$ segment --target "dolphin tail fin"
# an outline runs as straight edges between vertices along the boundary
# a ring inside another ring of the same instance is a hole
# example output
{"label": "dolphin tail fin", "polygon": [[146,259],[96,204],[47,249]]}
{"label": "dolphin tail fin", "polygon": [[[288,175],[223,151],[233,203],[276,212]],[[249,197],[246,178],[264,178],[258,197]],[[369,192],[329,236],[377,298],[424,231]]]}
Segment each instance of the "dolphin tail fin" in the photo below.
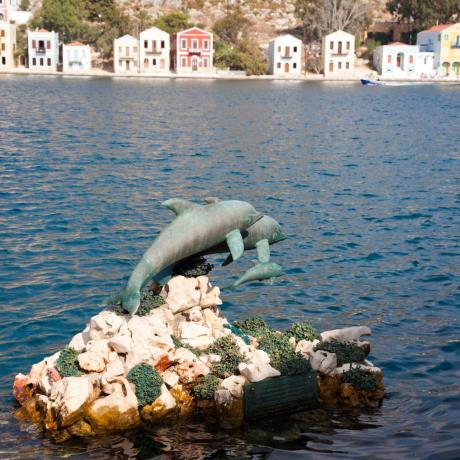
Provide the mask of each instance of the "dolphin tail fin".
{"label": "dolphin tail fin", "polygon": [[231,254],[229,254],[229,255],[222,264],[222,266],[226,266],[233,262],[233,258]]}
{"label": "dolphin tail fin", "polygon": [[233,230],[226,235],[226,241],[231,253],[232,257],[234,261],[238,260],[242,255],[244,251],[244,245],[242,236],[239,230]]}

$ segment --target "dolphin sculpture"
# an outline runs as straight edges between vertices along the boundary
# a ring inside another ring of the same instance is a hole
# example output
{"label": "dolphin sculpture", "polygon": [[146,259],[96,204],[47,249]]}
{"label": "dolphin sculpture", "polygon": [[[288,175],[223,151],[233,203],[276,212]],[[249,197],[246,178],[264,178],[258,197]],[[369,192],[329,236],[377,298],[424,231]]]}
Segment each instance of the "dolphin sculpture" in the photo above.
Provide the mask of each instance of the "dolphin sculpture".
{"label": "dolphin sculpture", "polygon": [[205,252],[211,248],[225,242],[230,250],[233,260],[237,260],[243,254],[244,244],[241,232],[248,229],[263,217],[252,205],[246,202],[234,200],[220,201],[214,201],[202,206],[183,199],[170,199],[162,204],[175,212],[177,218],[162,231],[144,254],[132,273],[121,296],[122,307],[131,314],[135,314],[139,307],[142,288],[154,277],[177,262],[194,255]]}

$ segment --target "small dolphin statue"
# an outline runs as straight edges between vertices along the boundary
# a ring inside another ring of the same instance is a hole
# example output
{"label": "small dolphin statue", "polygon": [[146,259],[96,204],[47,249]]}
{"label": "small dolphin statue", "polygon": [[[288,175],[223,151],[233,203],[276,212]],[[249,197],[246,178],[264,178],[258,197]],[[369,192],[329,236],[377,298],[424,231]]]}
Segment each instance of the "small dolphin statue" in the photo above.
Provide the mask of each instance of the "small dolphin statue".
{"label": "small dolphin statue", "polygon": [[268,279],[272,280],[276,277],[283,275],[283,271],[281,266],[275,263],[271,262],[259,262],[248,270],[230,286],[227,288],[232,290],[241,285],[248,282],[253,281],[260,281]]}
{"label": "small dolphin statue", "polygon": [[141,290],[149,281],[161,272],[181,260],[206,251],[225,242],[232,255],[233,260],[237,260],[243,254],[244,248],[242,232],[249,228],[262,218],[263,214],[257,212],[253,206],[246,202],[234,200],[220,201],[214,200],[206,205],[202,206],[183,199],[170,199],[162,204],[175,212],[177,218],[162,231],[144,254],[132,273],[121,296],[122,307],[131,314],[135,314],[140,304]]}

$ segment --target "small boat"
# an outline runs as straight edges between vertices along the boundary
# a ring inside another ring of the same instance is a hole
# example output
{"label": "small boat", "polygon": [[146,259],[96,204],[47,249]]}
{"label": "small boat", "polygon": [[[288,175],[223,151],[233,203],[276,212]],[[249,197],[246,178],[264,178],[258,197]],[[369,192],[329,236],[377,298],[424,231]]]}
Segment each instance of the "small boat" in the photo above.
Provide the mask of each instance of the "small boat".
{"label": "small boat", "polygon": [[385,84],[381,82],[376,80],[362,79],[360,80],[363,85],[370,86],[382,86]]}

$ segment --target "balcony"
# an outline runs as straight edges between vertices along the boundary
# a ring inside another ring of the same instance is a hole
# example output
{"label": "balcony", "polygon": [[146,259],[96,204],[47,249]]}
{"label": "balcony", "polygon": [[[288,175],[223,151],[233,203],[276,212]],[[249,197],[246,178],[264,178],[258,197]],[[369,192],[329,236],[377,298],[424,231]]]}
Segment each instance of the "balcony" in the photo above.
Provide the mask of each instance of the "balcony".
{"label": "balcony", "polygon": [[158,55],[162,53],[162,49],[154,48],[150,49],[145,49],[145,54],[153,54]]}
{"label": "balcony", "polygon": [[136,56],[132,55],[121,55],[120,54],[119,59],[128,60],[134,60],[132,61],[136,60]]}
{"label": "balcony", "polygon": [[281,54],[281,59],[288,59],[292,58],[292,54],[288,53],[290,54],[286,54],[286,53],[282,55]]}
{"label": "balcony", "polygon": [[331,55],[334,56],[344,56],[348,55],[349,51],[347,50],[343,50],[339,51],[332,51]]}
{"label": "balcony", "polygon": [[460,49],[460,42],[457,41],[451,45],[451,48],[456,49]]}
{"label": "balcony", "polygon": [[200,48],[189,48],[188,50],[189,54],[201,55],[202,51],[202,49]]}
{"label": "balcony", "polygon": [[40,48],[36,48],[35,51],[36,54],[46,54],[46,49],[43,47],[38,47]]}

